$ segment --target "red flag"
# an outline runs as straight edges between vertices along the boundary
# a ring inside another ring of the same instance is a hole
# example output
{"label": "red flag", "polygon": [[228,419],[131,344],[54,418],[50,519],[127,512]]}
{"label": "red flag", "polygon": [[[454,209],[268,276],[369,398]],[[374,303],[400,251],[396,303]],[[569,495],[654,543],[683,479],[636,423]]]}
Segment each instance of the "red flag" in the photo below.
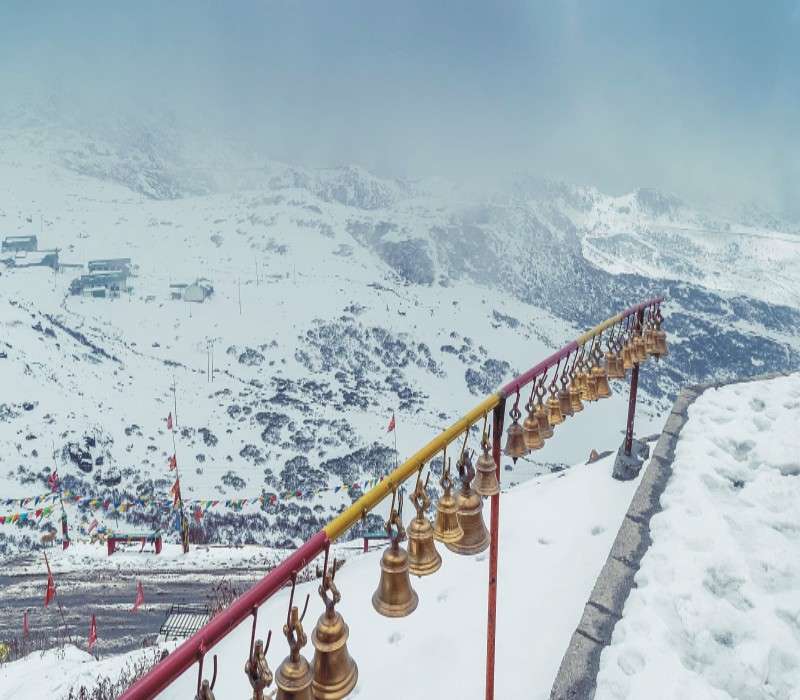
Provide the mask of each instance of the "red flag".
{"label": "red flag", "polygon": [[51,489],[51,492],[55,492],[57,490],[59,482],[57,471],[53,471],[48,478],[48,483]]}
{"label": "red flag", "polygon": [[181,501],[180,484],[177,478],[170,490],[170,492],[173,496],[173,505],[177,505]]}
{"label": "red flag", "polygon": [[171,412],[170,412],[166,420],[167,429],[171,431],[173,428],[173,421],[172,417]]}
{"label": "red flag", "polygon": [[194,512],[194,517],[195,521],[199,524],[200,523],[203,516],[203,512],[200,506],[201,505],[197,505]]}
{"label": "red flag", "polygon": [[88,649],[90,652],[97,641],[97,634],[95,614],[92,614],[88,638]]}
{"label": "red flag", "polygon": [[45,555],[48,576],[46,592],[45,599],[45,606],[46,608],[54,598],[56,594],[56,589],[54,579],[51,571],[49,565],[46,554]]}
{"label": "red flag", "polygon": [[23,616],[23,637],[28,638],[30,633],[28,617],[28,612],[26,609]]}
{"label": "red flag", "polygon": [[168,460],[168,465],[170,470],[178,469],[177,468],[177,463],[176,456],[174,453]]}
{"label": "red flag", "polygon": [[137,589],[135,601],[132,610],[133,612],[137,611],[140,606],[144,604],[144,594],[143,587],[140,580],[137,583]]}
{"label": "red flag", "polygon": [[394,412],[387,428],[387,432],[391,432],[395,430],[396,424]]}
{"label": "red flag", "polygon": [[91,531],[99,524],[96,518],[91,522],[87,530],[87,534],[92,532]]}

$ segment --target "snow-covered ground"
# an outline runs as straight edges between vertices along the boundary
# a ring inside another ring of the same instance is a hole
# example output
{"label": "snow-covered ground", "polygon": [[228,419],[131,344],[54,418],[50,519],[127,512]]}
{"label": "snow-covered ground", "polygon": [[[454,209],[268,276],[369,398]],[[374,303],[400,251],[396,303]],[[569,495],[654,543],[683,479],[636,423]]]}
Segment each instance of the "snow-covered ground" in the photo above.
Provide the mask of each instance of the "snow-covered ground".
{"label": "snow-covered ground", "polygon": [[[497,698],[546,698],[564,651],[638,482],[619,483],[610,478],[611,457],[590,465],[580,465],[559,474],[547,475],[508,490],[501,498],[501,543],[498,587]],[[371,596],[378,583],[380,550],[352,558],[336,575],[343,602],[338,606],[350,628],[349,650],[359,666],[359,683],[352,697],[406,700],[419,697],[482,698],[484,677],[488,552],[463,558],[439,545],[444,562],[440,571],[427,578],[411,577],[420,600],[417,610],[407,618],[393,620],[381,617],[372,609]],[[216,697],[246,697],[250,687],[241,669],[249,643],[250,625],[245,622],[214,649],[220,664]],[[287,647],[281,632],[288,602],[288,590],[264,604],[259,615],[259,636],[265,637],[269,626],[273,631],[273,642],[267,658],[273,670],[286,655]],[[298,601],[308,592],[312,597],[304,627],[309,635],[323,607],[314,582],[298,585]],[[160,698],[192,697],[197,668],[191,669]],[[73,672],[75,681],[91,676],[83,665],[63,667],[62,689]],[[14,678],[30,666],[22,662],[4,667],[6,678]],[[8,692],[0,674],[0,699],[20,697]],[[314,653],[310,645],[304,650],[309,659]],[[488,501],[484,513],[488,520]]]}
{"label": "snow-covered ground", "polygon": [[651,519],[653,544],[645,555],[610,645],[602,653],[596,699],[689,698],[788,700],[800,698],[800,418],[800,374],[764,382],[739,384],[705,392],[689,409],[689,419],[677,442],[674,472],[661,499],[663,510]]}

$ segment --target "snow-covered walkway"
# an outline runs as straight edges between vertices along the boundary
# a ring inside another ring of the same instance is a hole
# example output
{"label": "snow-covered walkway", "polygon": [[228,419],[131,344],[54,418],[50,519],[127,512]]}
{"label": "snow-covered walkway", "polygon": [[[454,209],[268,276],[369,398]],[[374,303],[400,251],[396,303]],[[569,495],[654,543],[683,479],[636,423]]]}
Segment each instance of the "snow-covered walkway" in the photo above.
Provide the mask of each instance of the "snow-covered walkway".
{"label": "snow-covered walkway", "polygon": [[689,408],[689,419],[679,436],[671,478],[661,499],[663,510],[651,519],[652,546],[646,553],[610,645],[602,652],[596,699],[601,700],[628,698],[800,699],[800,374],[766,381],[732,385],[707,391]]}

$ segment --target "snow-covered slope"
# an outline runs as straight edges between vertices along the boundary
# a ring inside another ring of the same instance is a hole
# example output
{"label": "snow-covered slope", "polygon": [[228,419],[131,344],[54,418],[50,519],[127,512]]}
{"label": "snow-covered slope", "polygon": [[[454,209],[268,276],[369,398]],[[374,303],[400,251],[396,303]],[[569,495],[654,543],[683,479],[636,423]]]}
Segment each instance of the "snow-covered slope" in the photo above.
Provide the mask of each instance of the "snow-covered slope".
{"label": "snow-covered slope", "polygon": [[667,698],[795,698],[800,696],[800,455],[796,428],[800,422],[800,374],[787,377],[708,390],[689,409],[689,419],[678,440],[672,476],[661,499],[663,510],[651,519],[652,545],[645,555],[610,645],[601,653],[597,700],[650,697]]}
{"label": "snow-covered slope", "polygon": [[[202,537],[295,545],[361,492],[364,482],[394,465],[393,443],[384,430],[393,410],[398,414],[398,452],[408,455],[498,385],[594,323],[653,293],[667,293],[666,326],[673,341],[670,360],[643,373],[639,431],[648,431],[678,385],[689,381],[790,367],[798,364],[800,313],[790,295],[783,307],[742,293],[737,277],[760,269],[758,260],[732,261],[725,285],[705,285],[675,265],[647,269],[668,279],[609,273],[588,252],[589,237],[618,224],[600,205],[613,200],[588,189],[527,180],[506,191],[482,194],[440,181],[406,182],[379,178],[356,167],[317,171],[233,156],[220,145],[203,150],[170,129],[115,124],[90,132],[76,121],[66,126],[45,118],[9,121],[0,131],[0,236],[36,232],[42,247],[60,247],[62,262],[82,263],[100,257],[131,257],[137,269],[131,293],[115,300],[68,296],[71,272],[56,274],[42,268],[0,269],[0,382],[0,478],[7,498],[46,493],[46,476],[55,465],[70,492],[102,499],[167,499],[174,476],[165,465],[174,448],[162,420],[173,407],[172,384],[176,384],[178,411],[177,451],[184,498],[224,501],[206,511],[197,534]],[[532,464],[521,461],[510,478],[517,479],[616,445],[625,418],[622,394],[568,423]],[[199,278],[210,277],[216,293],[202,305],[170,300],[170,284]],[[164,509],[153,505],[131,507],[123,517],[135,525],[170,527]],[[103,510],[67,508],[72,526],[113,520]],[[266,503],[226,509],[225,499],[261,497]],[[13,532],[36,539],[39,525],[19,529],[0,525],[0,538]],[[643,236],[644,207],[631,229]],[[653,209],[650,222],[663,222],[663,215]],[[213,347],[214,379],[207,376]]]}

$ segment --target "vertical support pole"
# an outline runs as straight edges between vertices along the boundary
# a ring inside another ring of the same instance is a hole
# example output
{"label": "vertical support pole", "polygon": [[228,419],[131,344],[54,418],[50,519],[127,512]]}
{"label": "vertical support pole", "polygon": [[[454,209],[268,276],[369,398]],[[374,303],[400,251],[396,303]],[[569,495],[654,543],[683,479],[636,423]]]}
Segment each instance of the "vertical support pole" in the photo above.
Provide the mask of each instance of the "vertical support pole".
{"label": "vertical support pole", "polygon": [[[631,455],[637,394],[639,370],[639,363],[635,362],[632,370],[626,433],[624,451],[625,455],[629,457]],[[640,310],[637,314],[637,323],[633,333],[638,334],[642,326],[644,317],[644,311]]]}
{"label": "vertical support pole", "polygon": [[[496,614],[497,580],[499,533],[499,514],[500,504],[499,495],[491,496],[489,578],[488,597],[487,644],[486,671],[486,700],[494,700],[495,645],[496,633]],[[492,455],[495,462],[497,479],[500,484],[501,446],[505,408],[505,398],[493,409],[492,424]]]}

